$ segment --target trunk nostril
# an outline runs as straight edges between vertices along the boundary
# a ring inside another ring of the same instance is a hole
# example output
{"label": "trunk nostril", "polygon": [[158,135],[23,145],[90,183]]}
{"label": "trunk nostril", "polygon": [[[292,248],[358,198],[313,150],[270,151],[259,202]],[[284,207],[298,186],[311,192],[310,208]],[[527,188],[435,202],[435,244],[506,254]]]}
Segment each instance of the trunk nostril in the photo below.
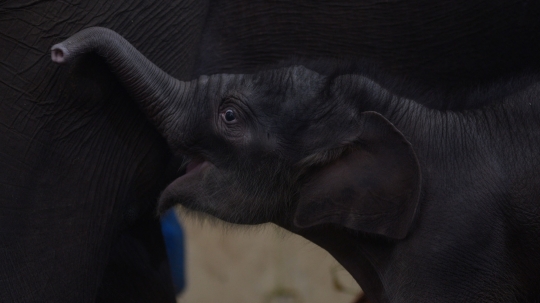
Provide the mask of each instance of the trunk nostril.
{"label": "trunk nostril", "polygon": [[66,48],[61,44],[55,44],[51,49],[51,59],[53,62],[61,64],[67,62],[66,58],[69,58],[68,52]]}

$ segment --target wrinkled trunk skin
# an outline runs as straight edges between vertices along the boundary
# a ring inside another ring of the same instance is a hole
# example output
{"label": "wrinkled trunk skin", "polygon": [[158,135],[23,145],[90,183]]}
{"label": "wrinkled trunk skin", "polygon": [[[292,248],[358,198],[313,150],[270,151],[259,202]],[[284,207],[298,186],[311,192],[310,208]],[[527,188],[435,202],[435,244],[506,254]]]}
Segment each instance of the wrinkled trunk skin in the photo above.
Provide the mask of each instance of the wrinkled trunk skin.
{"label": "wrinkled trunk skin", "polygon": [[168,142],[170,146],[176,147],[177,143],[170,135],[175,134],[176,141],[186,127],[180,124],[187,119],[182,115],[190,110],[189,101],[192,93],[189,89],[190,83],[177,80],[162,70],[143,55],[125,39],[117,33],[109,29],[98,27],[92,27],[81,31],[64,41],[51,47],[51,58],[55,63],[63,64],[71,62],[80,55],[94,52],[104,58],[114,73],[145,114]]}

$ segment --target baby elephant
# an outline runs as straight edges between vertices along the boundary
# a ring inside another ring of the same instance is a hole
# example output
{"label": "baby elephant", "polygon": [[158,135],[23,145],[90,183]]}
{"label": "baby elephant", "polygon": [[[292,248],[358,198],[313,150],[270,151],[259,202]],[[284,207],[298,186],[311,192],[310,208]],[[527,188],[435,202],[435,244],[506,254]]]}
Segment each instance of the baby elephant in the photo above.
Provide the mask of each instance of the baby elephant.
{"label": "baby elephant", "polygon": [[158,201],[161,212],[176,204],[237,224],[275,223],[316,243],[331,253],[356,279],[372,302],[538,302],[540,297],[540,82],[530,76],[513,80],[515,90],[502,89],[490,106],[456,113],[430,109],[413,100],[404,98],[361,74],[336,72],[321,74],[301,66],[282,68],[245,75],[222,74],[206,76],[187,82],[176,80],[155,66],[115,32],[101,28],[89,28],[52,47],[52,60],[63,64],[86,52],[95,52],[103,57],[143,111],[167,141],[172,151],[190,159],[185,168],[186,173],[167,186]]}

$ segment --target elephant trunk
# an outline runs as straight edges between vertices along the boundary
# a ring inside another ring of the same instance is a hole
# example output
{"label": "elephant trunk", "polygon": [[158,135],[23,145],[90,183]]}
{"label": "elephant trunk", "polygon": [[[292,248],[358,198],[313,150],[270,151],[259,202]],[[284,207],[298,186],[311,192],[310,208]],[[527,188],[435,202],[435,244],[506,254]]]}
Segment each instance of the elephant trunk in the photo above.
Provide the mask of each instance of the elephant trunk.
{"label": "elephant trunk", "polygon": [[151,62],[126,40],[116,32],[105,28],[93,27],[81,31],[62,42],[51,47],[51,60],[60,64],[71,62],[75,57],[85,53],[95,52],[106,60],[114,73],[143,111],[164,137],[171,143],[167,135],[173,133],[170,128],[179,128],[173,124],[177,119],[172,118],[181,111],[186,100],[182,100],[181,96],[189,84],[178,80],[169,75]]}

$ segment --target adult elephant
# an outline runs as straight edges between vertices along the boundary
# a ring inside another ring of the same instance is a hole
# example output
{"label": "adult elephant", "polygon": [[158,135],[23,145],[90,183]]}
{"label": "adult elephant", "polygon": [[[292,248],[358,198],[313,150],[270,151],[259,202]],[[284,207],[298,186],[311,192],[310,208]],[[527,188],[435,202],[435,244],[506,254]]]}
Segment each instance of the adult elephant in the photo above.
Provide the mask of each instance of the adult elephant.
{"label": "adult elephant", "polygon": [[[202,38],[201,54],[196,66],[196,75],[237,72],[252,73],[292,56],[306,58],[330,57],[348,59],[366,58],[381,65],[384,73],[395,74],[419,81],[430,88],[437,86],[442,91],[453,91],[464,86],[475,86],[493,82],[501,77],[527,70],[537,70],[540,66],[540,2],[524,0],[476,0],[472,1],[460,0],[420,0],[402,1],[396,0],[292,1],[285,0],[263,1],[237,0],[233,1],[217,0],[209,7],[208,18]],[[480,105],[472,102],[447,101],[433,106],[459,110]]]}
{"label": "adult elephant", "polygon": [[[154,210],[158,194],[172,178],[167,171],[170,154],[163,140],[147,122],[100,58],[90,55],[82,58],[68,70],[60,70],[50,62],[48,52],[51,45],[89,26],[104,26],[119,32],[154,62],[176,78],[189,79],[204,73],[252,71],[291,57],[367,58],[381,64],[385,72],[401,74],[430,86],[452,89],[492,80],[539,65],[540,35],[537,3],[528,1],[340,1],[229,1],[94,1],[86,3],[68,0],[60,2],[38,1],[2,2],[0,8],[0,301],[15,302],[45,301],[49,302],[138,301],[145,302],[173,301],[172,288],[166,271],[165,254]],[[444,108],[464,108],[479,105],[474,102],[443,102],[432,106]]]}
{"label": "adult elephant", "polygon": [[90,25],[107,25],[129,37],[153,59],[171,67],[168,71],[182,78],[189,75],[195,59],[199,33],[206,9],[199,1],[105,1],[11,1],[0,4],[0,302],[175,302],[174,295],[159,223],[155,210],[155,199],[167,181],[165,167],[171,156],[161,138],[144,120],[125,92],[99,58],[89,56],[67,73],[50,64],[49,48],[54,42]]}

